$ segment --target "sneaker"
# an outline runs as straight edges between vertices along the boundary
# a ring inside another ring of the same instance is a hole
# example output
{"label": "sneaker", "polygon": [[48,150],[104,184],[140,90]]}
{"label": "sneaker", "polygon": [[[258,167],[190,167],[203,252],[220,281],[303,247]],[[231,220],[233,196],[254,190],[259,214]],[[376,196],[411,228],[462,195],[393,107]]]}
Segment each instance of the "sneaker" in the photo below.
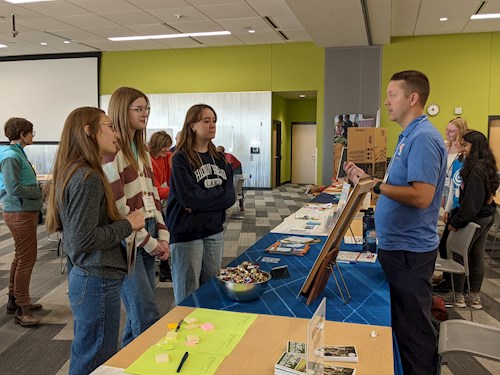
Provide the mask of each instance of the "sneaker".
{"label": "sneaker", "polygon": [[470,304],[472,308],[477,309],[482,309],[483,307],[481,303],[481,299],[479,295],[479,293],[473,293],[471,292]]}
{"label": "sneaker", "polygon": [[445,304],[446,307],[454,307],[464,308],[468,305],[466,305],[464,296],[460,293],[455,293],[455,294],[451,291],[443,297]]}

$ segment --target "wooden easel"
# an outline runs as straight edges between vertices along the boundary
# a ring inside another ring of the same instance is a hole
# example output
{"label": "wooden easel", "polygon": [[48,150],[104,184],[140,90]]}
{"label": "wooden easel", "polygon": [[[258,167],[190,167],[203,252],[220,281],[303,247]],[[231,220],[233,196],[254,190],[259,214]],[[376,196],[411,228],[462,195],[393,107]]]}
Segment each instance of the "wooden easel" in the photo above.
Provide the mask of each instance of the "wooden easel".
{"label": "wooden easel", "polygon": [[340,286],[334,272],[335,266],[339,273],[350,300],[350,294],[339,266],[336,261],[337,256],[340,248],[340,245],[351,223],[359,210],[366,195],[371,189],[374,183],[370,177],[365,179],[360,180],[351,193],[344,208],[339,217],[325,243],[301,289],[300,295],[307,297],[306,305],[311,304],[325,288],[330,274],[332,274],[334,278],[344,303],[348,301],[344,297]]}

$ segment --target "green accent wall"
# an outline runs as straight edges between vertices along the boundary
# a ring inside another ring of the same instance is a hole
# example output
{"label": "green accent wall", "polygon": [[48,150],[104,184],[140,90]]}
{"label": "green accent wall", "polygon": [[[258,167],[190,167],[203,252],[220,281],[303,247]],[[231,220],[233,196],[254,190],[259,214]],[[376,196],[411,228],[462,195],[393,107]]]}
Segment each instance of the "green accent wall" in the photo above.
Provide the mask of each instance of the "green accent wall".
{"label": "green accent wall", "polygon": [[[281,183],[291,180],[291,127],[292,123],[302,122],[317,123],[317,99],[306,99],[288,100],[274,93],[272,94],[272,119],[277,120],[281,122],[281,152],[282,156],[281,165]],[[320,144],[322,137],[317,134],[317,144]]]}
{"label": "green accent wall", "polygon": [[[324,72],[325,50],[312,43],[289,43],[285,44],[227,47],[121,52],[103,52],[101,66],[100,95],[110,94],[117,88],[123,86],[135,87],[146,93],[183,93],[269,91],[273,92],[288,91],[317,91],[317,105],[315,110],[317,122],[318,156],[322,151],[321,136],[323,132]],[[286,133],[282,128],[282,139],[286,152],[290,155],[290,136],[286,137]],[[282,181],[290,180],[283,173],[289,173],[289,160],[282,160]],[[321,181],[321,166],[322,162],[321,157],[318,163],[318,176]],[[281,121],[284,129],[286,122]]]}
{"label": "green accent wall", "polygon": [[397,143],[397,138],[401,130],[400,126],[389,120],[383,103],[386,97],[386,88],[392,74],[399,71],[411,69],[419,70],[425,73],[430,81],[431,90],[427,105],[434,103],[439,105],[440,113],[430,119],[443,135],[448,121],[456,117],[454,113],[454,107],[462,107],[463,111],[461,116],[467,120],[469,127],[488,134],[488,115],[500,115],[500,33],[481,33],[394,38],[389,45],[383,46],[381,97],[381,126],[388,128],[388,144],[387,153],[391,156]]}

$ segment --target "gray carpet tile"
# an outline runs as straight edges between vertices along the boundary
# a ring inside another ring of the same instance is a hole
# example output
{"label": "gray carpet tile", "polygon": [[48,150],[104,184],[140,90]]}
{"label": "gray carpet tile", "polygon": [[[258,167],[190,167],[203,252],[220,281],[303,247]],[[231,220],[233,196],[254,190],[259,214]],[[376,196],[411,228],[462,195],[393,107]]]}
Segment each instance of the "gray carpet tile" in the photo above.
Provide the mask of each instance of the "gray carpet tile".
{"label": "gray carpet tile", "polygon": [[[67,274],[61,274],[61,258],[56,254],[57,242],[49,241],[43,224],[38,229],[38,259],[32,274],[31,294],[34,301],[39,301],[44,304],[45,309],[34,314],[41,319],[42,323],[38,328],[23,328],[13,323],[13,316],[5,314],[7,300],[9,269],[13,254],[12,238],[5,225],[0,225],[0,375],[7,374],[26,375],[30,374],[51,375],[67,373],[71,341],[73,333],[72,318],[67,296]],[[221,264],[226,265],[246,250],[254,243],[278,224],[286,217],[297,210],[312,197],[305,194],[305,186],[287,184],[271,190],[245,190],[245,210],[242,214],[236,205],[228,210],[225,226],[225,253]],[[493,269],[488,267],[489,258],[485,270],[482,298],[484,309],[473,313],[475,321],[500,327],[500,251],[496,250]],[[449,365],[443,369],[443,375],[469,375],[500,374],[499,365],[487,360],[457,355],[448,357]],[[161,314],[168,312],[174,305],[172,282],[158,282],[155,292],[157,303]],[[469,319],[469,309],[450,308],[449,313],[451,319]],[[122,307],[121,320],[122,329],[125,322],[125,311]]]}

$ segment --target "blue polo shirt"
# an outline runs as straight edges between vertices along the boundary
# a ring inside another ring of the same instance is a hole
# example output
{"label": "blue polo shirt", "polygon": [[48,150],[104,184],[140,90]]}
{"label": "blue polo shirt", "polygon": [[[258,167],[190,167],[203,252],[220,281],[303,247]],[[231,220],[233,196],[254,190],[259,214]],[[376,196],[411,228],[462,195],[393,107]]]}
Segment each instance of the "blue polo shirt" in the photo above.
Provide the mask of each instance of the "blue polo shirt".
{"label": "blue polo shirt", "polygon": [[396,149],[388,169],[388,184],[399,186],[410,186],[412,182],[422,182],[430,184],[436,187],[432,202],[428,208],[422,209],[405,205],[397,202],[382,194],[378,200],[375,212],[375,221],[379,248],[385,250],[404,250],[414,252],[426,252],[434,250],[438,247],[439,241],[437,230],[437,223],[446,172],[447,157],[443,139],[441,135],[431,123],[426,116],[420,116],[411,122],[400,135]]}

